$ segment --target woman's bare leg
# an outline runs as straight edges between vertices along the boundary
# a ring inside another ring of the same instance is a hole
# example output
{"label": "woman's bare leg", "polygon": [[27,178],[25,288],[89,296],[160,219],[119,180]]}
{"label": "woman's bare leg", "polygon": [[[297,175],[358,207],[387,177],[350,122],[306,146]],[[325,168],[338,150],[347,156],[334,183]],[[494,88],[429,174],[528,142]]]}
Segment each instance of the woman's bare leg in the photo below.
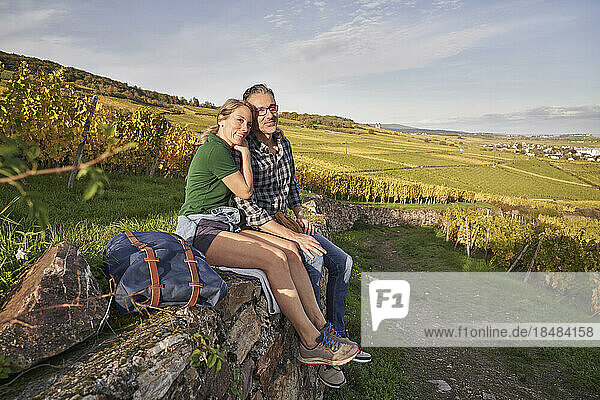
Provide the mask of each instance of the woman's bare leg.
{"label": "woman's bare leg", "polygon": [[247,235],[222,231],[214,239],[205,254],[208,263],[212,265],[221,265],[242,268],[258,268],[265,272],[276,299],[283,313],[290,321],[306,347],[312,348],[317,344],[316,340],[320,333],[307,316],[305,312],[292,279],[286,253],[278,248],[263,241],[259,241]]}
{"label": "woman's bare leg", "polygon": [[245,230],[239,233],[262,242],[276,247],[285,252],[287,256],[292,279],[297,290],[303,307],[308,317],[316,328],[320,329],[326,325],[326,321],[316,299],[312,285],[295,243],[285,239],[267,233],[249,230]]}

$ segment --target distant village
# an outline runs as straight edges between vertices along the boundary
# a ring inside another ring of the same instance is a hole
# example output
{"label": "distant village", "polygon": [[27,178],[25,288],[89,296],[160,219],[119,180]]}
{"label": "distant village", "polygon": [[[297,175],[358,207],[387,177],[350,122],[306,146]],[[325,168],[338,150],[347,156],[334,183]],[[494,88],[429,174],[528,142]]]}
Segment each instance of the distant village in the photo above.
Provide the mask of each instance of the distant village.
{"label": "distant village", "polygon": [[534,144],[523,142],[514,142],[512,145],[507,143],[486,144],[482,146],[487,149],[495,149],[503,151],[509,151],[518,154],[524,154],[533,157],[543,157],[553,159],[576,160],[581,160],[595,162],[600,162],[600,148],[565,146],[555,146],[538,144]]}

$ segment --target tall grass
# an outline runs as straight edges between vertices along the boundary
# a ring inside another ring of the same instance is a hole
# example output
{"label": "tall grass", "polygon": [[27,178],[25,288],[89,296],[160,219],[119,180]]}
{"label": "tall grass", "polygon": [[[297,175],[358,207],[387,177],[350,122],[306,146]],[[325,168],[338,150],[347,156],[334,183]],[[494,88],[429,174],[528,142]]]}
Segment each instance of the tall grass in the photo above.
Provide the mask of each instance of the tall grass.
{"label": "tall grass", "polygon": [[[23,203],[16,202],[9,206],[0,217],[0,298],[4,297],[11,285],[23,271],[47,250],[61,241],[68,241],[78,246],[91,267],[94,274],[103,282],[104,278],[101,272],[102,255],[106,244],[113,236],[126,231],[173,231],[176,225],[177,213],[184,199],[184,180],[109,174],[109,186],[103,195],[86,202],[81,200],[85,182],[78,182],[72,190],[66,188],[69,175],[62,175],[28,178],[27,190],[40,193],[49,210],[49,227],[44,231],[33,221],[27,219],[27,208]],[[11,203],[18,192],[5,184],[0,192],[0,210]]]}

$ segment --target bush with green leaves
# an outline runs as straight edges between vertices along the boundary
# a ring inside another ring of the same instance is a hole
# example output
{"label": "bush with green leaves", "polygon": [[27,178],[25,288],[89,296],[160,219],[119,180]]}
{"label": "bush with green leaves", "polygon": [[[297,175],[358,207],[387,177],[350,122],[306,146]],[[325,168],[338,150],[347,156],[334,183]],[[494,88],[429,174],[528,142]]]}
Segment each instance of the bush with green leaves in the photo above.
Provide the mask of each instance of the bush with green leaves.
{"label": "bush with green leaves", "polygon": [[0,354],[0,379],[4,379],[8,377],[11,372],[11,370],[10,366],[12,362],[13,361],[9,358],[5,357],[4,355]]}
{"label": "bush with green leaves", "polygon": [[194,367],[198,367],[205,363],[209,369],[214,368],[215,373],[219,372],[222,366],[222,363],[225,359],[219,344],[213,347],[209,344],[209,338],[201,334],[197,333],[193,335],[197,348],[192,353],[190,357],[190,364]]}

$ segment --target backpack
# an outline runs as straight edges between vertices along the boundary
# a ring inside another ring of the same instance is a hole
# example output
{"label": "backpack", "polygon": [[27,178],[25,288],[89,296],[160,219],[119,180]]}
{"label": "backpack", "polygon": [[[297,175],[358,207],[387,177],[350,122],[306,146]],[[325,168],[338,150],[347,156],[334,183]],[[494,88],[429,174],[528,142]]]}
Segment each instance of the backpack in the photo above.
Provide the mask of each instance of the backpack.
{"label": "backpack", "polygon": [[227,294],[227,285],[223,280],[208,264],[203,254],[177,235],[164,232],[126,232],[113,237],[107,245],[104,254],[103,270],[115,282],[115,300],[120,311],[124,313],[139,311],[145,307],[160,307],[178,305],[189,307],[197,305],[213,307]]}

